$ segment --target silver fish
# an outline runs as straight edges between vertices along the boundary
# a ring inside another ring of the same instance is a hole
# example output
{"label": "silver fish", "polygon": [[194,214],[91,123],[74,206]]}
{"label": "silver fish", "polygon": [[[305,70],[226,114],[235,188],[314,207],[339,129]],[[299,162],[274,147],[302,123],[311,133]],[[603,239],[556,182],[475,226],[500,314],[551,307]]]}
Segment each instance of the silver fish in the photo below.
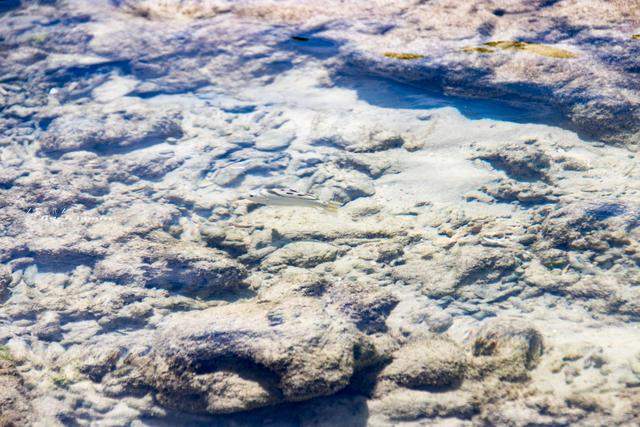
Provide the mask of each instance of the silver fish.
{"label": "silver fish", "polygon": [[247,198],[251,202],[264,205],[286,206],[307,207],[321,209],[330,212],[336,212],[340,204],[333,202],[324,202],[320,200],[315,196],[307,193],[303,193],[292,189],[263,189],[250,193]]}

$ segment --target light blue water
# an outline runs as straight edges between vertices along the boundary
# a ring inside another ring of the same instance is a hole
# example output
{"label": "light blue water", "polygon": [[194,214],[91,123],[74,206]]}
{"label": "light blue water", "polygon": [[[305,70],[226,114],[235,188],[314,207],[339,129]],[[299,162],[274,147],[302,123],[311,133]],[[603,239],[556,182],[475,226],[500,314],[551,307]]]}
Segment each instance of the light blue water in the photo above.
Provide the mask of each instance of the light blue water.
{"label": "light blue water", "polygon": [[516,107],[506,102],[480,99],[472,99],[453,96],[449,96],[432,88],[406,84],[383,78],[371,76],[364,74],[358,75],[347,75],[338,77],[337,85],[355,90],[359,98],[375,106],[392,109],[422,109],[426,110],[447,107],[456,108],[463,115],[472,120],[489,119],[519,123],[531,123],[561,125],[562,121],[561,117],[549,108]]}

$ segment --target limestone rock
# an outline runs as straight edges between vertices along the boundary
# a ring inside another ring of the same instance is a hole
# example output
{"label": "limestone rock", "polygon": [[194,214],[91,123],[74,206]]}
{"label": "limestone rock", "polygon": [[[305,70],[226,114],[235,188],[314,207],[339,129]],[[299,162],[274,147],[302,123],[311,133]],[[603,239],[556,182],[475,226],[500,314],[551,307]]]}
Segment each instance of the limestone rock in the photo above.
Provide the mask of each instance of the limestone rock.
{"label": "limestone rock", "polygon": [[524,181],[547,180],[546,171],[551,166],[551,161],[545,152],[530,144],[524,143],[515,143],[506,145],[495,151],[479,155],[477,158],[486,161],[495,168],[502,170],[511,178]]}
{"label": "limestone rock", "polygon": [[187,411],[221,413],[244,410],[284,401],[298,401],[331,394],[347,386],[354,370],[354,347],[360,339],[354,329],[347,324],[331,317],[313,299],[297,298],[288,300],[282,304],[267,303],[259,304],[249,303],[228,305],[192,314],[175,316],[159,332],[150,354],[133,355],[128,358],[129,372],[122,379],[111,375],[110,380],[116,382],[128,381],[130,386],[141,383],[153,389],[157,398],[165,405]]}
{"label": "limestone rock", "polygon": [[361,143],[348,146],[346,150],[357,153],[364,153],[381,151],[385,151],[390,149],[402,147],[405,142],[402,136],[394,134],[390,132],[380,131],[382,132],[373,132],[369,137],[368,141]]}
{"label": "limestone rock", "polygon": [[41,152],[58,154],[78,150],[96,150],[100,152],[110,152],[129,149],[138,145],[145,146],[164,142],[168,138],[180,138],[183,133],[177,118],[173,118],[153,112],[144,114],[144,113],[131,112],[132,113],[114,113],[103,115],[99,114],[76,116],[62,116],[53,121],[47,131],[47,135],[43,140],[40,147]]}
{"label": "limestone rock", "polygon": [[96,273],[99,278],[106,280],[136,281],[151,287],[158,287],[172,289],[182,293],[206,296],[231,292],[244,288],[243,280],[246,276],[246,271],[242,265],[233,260],[226,254],[217,250],[196,245],[182,244],[176,242],[172,244],[151,244],[147,247],[142,246],[134,256],[123,257],[116,255],[109,257],[99,262],[96,267]]}
{"label": "limestone rock", "polygon": [[378,393],[383,392],[384,388],[388,387],[387,382],[392,382],[398,386],[415,389],[426,388],[442,388],[456,385],[463,380],[467,364],[466,358],[462,349],[451,341],[435,336],[428,336],[414,339],[403,346],[392,355],[393,361],[378,374]]}
{"label": "limestone rock", "polygon": [[45,312],[40,315],[34,328],[34,334],[40,339],[47,341],[56,341],[60,339],[62,335],[62,330],[60,324],[60,316],[54,312]]}
{"label": "limestone rock", "polygon": [[511,322],[493,321],[484,326],[477,334],[473,342],[473,353],[480,365],[479,369],[481,373],[488,371],[507,381],[522,381],[528,378],[528,370],[535,367],[543,353],[544,345],[540,332],[528,325]]}
{"label": "limestone rock", "polygon": [[278,266],[291,266],[311,268],[323,263],[335,260],[340,251],[336,246],[321,242],[293,242],[274,252],[264,260],[263,265],[267,268],[278,268]]}
{"label": "limestone rock", "polygon": [[18,371],[12,358],[11,354],[6,346],[0,346],[0,425],[5,426],[15,426],[22,425],[31,419],[32,409],[28,398],[29,394],[24,384],[24,380]]}
{"label": "limestone rock", "polygon": [[486,282],[495,280],[499,277],[509,273],[517,267],[518,261],[513,252],[507,249],[492,249],[479,247],[463,246],[452,252],[456,260],[457,280],[460,285],[463,285],[478,281]]}
{"label": "limestone rock", "polygon": [[214,1],[188,0],[190,1],[176,0],[166,1],[161,3],[149,2],[150,1],[135,2],[126,0],[120,6],[133,15],[145,17],[151,19],[160,19],[173,18],[178,15],[194,19],[208,18],[228,12],[231,8],[232,4],[226,1]]}

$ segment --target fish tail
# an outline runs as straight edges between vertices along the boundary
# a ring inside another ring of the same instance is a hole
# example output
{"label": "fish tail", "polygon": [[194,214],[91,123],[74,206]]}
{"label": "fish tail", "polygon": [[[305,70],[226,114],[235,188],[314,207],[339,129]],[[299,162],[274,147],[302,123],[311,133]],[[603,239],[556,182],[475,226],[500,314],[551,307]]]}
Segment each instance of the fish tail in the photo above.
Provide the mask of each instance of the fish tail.
{"label": "fish tail", "polygon": [[323,205],[323,209],[327,212],[334,214],[336,214],[338,210],[338,209],[342,205],[336,202],[330,201]]}

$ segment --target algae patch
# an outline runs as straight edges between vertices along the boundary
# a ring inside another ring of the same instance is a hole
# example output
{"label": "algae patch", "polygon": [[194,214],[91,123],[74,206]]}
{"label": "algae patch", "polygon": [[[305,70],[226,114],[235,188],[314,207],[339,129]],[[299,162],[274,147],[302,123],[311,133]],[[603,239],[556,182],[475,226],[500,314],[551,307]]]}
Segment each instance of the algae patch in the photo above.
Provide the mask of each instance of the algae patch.
{"label": "algae patch", "polygon": [[7,346],[1,345],[0,348],[0,360],[9,361],[13,361],[13,358],[9,349]]}
{"label": "algae patch", "polygon": [[66,389],[71,383],[71,381],[65,376],[61,374],[59,374],[51,377],[53,384],[57,387]]}
{"label": "algae patch", "polygon": [[640,40],[640,34],[635,34],[630,37],[635,40]]}
{"label": "algae patch", "polygon": [[416,60],[424,58],[425,56],[423,55],[411,53],[386,52],[383,55],[388,58],[402,60]]}
{"label": "algae patch", "polygon": [[493,53],[494,51],[495,50],[485,47],[480,46],[478,47],[466,47],[462,49],[462,51],[472,53],[484,53],[482,54],[489,53]]}
{"label": "algae patch", "polygon": [[47,39],[47,34],[43,33],[41,34],[37,34],[31,37],[30,41],[33,43],[38,44],[43,44]]}
{"label": "algae patch", "polygon": [[505,50],[514,50],[530,52],[541,56],[564,59],[577,57],[577,55],[573,52],[548,45],[542,44],[517,41],[493,41],[484,43],[480,46],[471,46],[461,49],[466,52],[487,54],[496,52],[496,49]]}

